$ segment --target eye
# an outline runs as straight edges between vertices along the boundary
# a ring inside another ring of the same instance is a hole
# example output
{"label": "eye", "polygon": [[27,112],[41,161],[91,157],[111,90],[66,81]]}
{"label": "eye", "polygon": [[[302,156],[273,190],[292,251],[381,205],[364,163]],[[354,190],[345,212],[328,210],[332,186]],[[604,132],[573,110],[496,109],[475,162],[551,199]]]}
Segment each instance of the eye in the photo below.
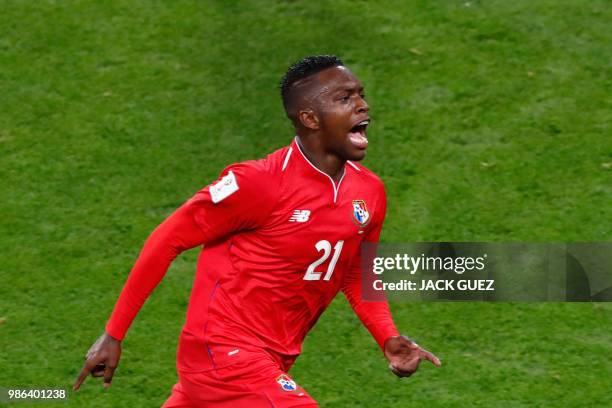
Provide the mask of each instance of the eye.
{"label": "eye", "polygon": [[350,98],[350,96],[348,95],[345,95],[341,96],[338,100],[342,102],[348,102]]}

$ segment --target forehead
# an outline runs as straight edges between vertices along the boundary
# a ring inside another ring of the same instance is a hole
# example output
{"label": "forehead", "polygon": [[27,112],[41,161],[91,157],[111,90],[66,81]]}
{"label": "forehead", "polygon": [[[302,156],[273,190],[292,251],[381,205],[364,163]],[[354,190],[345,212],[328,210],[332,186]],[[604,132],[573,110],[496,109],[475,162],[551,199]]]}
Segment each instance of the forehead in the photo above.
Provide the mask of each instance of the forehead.
{"label": "forehead", "polygon": [[314,78],[316,84],[320,87],[322,92],[332,92],[345,89],[358,89],[362,88],[362,84],[359,80],[348,68],[341,66],[336,66],[322,71],[316,74]]}

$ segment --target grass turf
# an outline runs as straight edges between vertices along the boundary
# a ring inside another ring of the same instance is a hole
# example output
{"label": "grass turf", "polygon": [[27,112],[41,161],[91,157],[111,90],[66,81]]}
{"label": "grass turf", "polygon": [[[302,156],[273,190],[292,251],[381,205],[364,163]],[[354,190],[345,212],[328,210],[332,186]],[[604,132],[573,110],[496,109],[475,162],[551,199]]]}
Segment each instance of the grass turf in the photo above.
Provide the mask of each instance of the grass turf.
{"label": "grass turf", "polygon": [[[338,53],[365,84],[373,116],[367,165],[385,179],[390,207],[382,241],[611,241],[612,183],[610,24],[612,13],[607,1],[471,1],[353,2],[253,1],[240,3],[191,1],[14,1],[3,1],[0,16],[0,215],[0,318],[0,387],[70,386],[80,367],[84,353],[100,332],[143,241],[156,224],[217,174],[226,164],[260,156],[291,141],[291,129],[282,112],[276,84],[288,64],[309,53]],[[437,370],[426,365],[412,379],[400,381],[387,372],[383,359],[342,298],[336,300],[312,332],[292,373],[323,406],[353,407],[440,406],[610,406],[612,317],[610,304],[536,304],[434,303],[392,304],[395,319],[401,330],[438,354],[445,366]],[[176,380],[174,369],[175,348],[192,280],[196,253],[191,251],[177,260],[132,327],[113,386],[107,391],[90,379],[79,393],[70,395],[68,406],[159,406]]]}

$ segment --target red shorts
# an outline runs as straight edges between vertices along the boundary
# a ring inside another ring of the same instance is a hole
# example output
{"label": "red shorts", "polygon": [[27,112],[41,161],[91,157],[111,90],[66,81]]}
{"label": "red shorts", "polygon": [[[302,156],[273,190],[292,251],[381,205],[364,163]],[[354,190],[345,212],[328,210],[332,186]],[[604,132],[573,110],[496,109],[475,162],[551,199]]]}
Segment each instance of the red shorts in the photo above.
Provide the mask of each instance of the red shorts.
{"label": "red shorts", "polygon": [[161,408],[213,407],[217,408],[259,408],[318,407],[316,401],[302,388],[294,382],[288,374],[281,370],[277,362],[265,352],[253,354],[252,358],[245,359],[230,365],[208,371],[192,373],[179,371],[179,382],[173,387],[171,395]]}

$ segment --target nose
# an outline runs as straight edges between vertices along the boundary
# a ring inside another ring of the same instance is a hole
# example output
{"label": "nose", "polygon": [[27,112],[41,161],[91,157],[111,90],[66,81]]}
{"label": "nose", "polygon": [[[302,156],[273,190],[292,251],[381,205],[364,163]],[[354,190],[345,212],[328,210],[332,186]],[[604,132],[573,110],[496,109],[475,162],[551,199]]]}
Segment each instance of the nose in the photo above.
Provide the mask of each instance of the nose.
{"label": "nose", "polygon": [[369,110],[369,106],[363,97],[359,96],[358,99],[358,101],[356,105],[356,109],[357,113],[367,113]]}

